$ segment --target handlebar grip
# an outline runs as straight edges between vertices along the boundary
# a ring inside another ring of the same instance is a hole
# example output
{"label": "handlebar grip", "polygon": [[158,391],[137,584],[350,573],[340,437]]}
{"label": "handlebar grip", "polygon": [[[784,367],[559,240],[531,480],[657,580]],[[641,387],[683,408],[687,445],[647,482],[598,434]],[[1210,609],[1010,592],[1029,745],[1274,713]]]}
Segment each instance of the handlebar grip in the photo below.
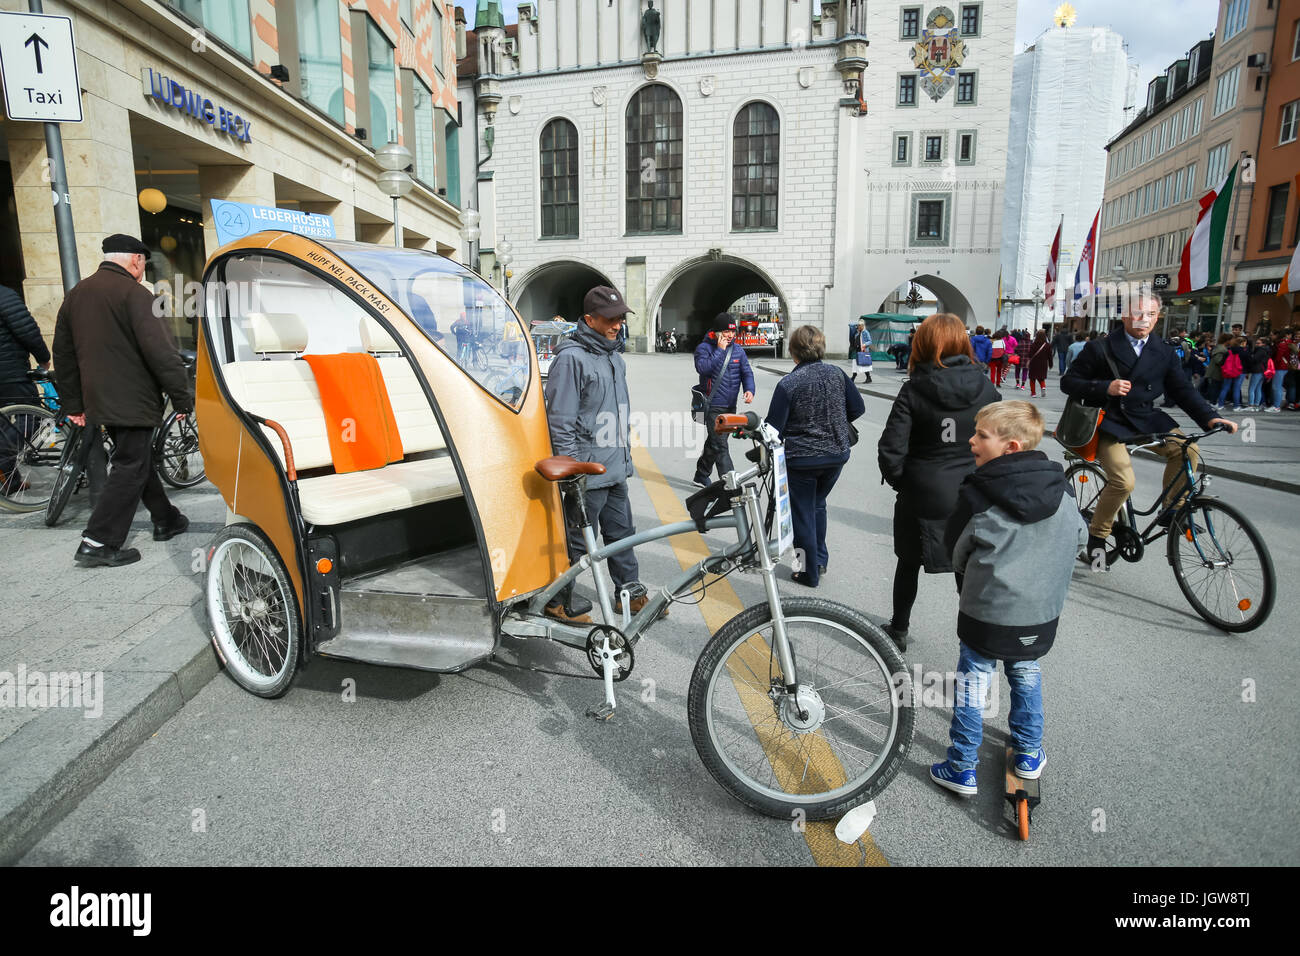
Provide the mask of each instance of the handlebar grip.
{"label": "handlebar grip", "polygon": [[[757,427],[757,416],[752,413],[739,414],[735,413],[724,413],[716,416],[714,429],[716,433],[734,432],[741,429]],[[755,420],[751,425],[751,418]]]}

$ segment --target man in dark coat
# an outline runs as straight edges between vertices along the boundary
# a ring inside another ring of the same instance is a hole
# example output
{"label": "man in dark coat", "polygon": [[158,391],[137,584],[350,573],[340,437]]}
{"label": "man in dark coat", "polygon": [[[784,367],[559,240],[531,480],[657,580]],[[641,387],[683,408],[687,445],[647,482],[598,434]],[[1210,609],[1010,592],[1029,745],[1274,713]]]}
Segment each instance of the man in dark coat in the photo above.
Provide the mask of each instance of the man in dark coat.
{"label": "man in dark coat", "polygon": [[1067,351],[1074,339],[1067,327],[1059,324],[1052,339],[1052,345],[1058,355],[1059,374],[1064,375],[1067,368]]}
{"label": "man in dark coat", "polygon": [[[1106,486],[1099,495],[1089,529],[1086,561],[1096,570],[1105,570],[1106,561],[1096,561],[1098,551],[1104,552],[1116,515],[1136,485],[1126,440],[1139,435],[1179,431],[1174,420],[1154,405],[1166,393],[1202,430],[1221,423],[1235,433],[1236,423],[1214,416],[1214,409],[1199,395],[1187,377],[1177,353],[1164,341],[1150,335],[1158,320],[1164,302],[1156,291],[1144,290],[1130,298],[1121,326],[1104,337],[1089,341],[1062,378],[1061,388],[1068,396],[1104,409],[1096,460],[1107,475]],[[1176,443],[1167,443],[1152,449],[1167,459],[1162,486],[1167,486],[1182,469],[1181,451]],[[1194,471],[1200,459],[1195,444],[1187,449]],[[1167,511],[1160,516],[1160,523],[1167,526],[1172,516]],[[1106,355],[1113,361],[1119,377],[1112,374]],[[1164,502],[1166,509],[1178,504],[1177,499]]]}
{"label": "man in dark coat", "polygon": [[[0,286],[0,406],[12,404],[35,404],[40,396],[36,387],[27,377],[31,355],[41,368],[48,368],[51,356],[34,319],[17,293],[5,286]],[[0,493],[23,485],[23,477],[18,473],[15,453],[22,439],[5,420],[0,419]]]}
{"label": "man in dark coat", "polygon": [[166,541],[188,529],[188,520],[169,501],[153,465],[152,446],[153,430],[161,423],[164,390],[178,413],[192,413],[194,399],[187,372],[170,329],[154,309],[154,297],[141,283],[149,250],[139,239],[119,234],[103,240],[104,260],[95,274],[83,280],[67,294],[57,317],[54,344],[55,367],[63,409],[73,423],[84,426],[87,418],[108,428],[114,442],[112,469],[74,559],[84,566],[119,566],[140,560],[139,550],[123,547],[137,507],[142,500],[152,516],[154,541]]}
{"label": "man in dark coat", "polygon": [[705,446],[696,463],[694,484],[708,486],[715,464],[720,478],[733,469],[727,442],[730,435],[715,433],[711,425],[717,415],[736,412],[738,395],[742,390],[745,404],[753,403],[755,388],[753,372],[743,347],[733,344],[737,328],[736,316],[730,313],[722,313],[715,317],[714,331],[704,339],[694,352],[694,364],[699,377],[699,386],[709,401],[705,420],[707,433]]}

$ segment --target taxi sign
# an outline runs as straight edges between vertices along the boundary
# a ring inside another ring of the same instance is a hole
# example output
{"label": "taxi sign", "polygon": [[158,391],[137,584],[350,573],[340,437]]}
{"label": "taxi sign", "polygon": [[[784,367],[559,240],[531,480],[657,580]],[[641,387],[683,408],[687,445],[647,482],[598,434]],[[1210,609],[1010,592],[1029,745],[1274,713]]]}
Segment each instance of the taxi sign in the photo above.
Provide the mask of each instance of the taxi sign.
{"label": "taxi sign", "polygon": [[46,122],[81,122],[83,117],[72,21],[69,17],[15,12],[0,14],[0,72],[3,76],[6,113],[11,120]]}

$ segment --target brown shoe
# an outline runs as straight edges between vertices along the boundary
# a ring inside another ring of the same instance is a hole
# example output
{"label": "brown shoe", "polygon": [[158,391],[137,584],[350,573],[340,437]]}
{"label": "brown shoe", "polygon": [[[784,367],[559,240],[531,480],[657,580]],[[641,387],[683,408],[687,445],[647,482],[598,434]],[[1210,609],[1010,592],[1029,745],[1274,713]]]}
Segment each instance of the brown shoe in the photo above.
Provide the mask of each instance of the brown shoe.
{"label": "brown shoe", "polygon": [[568,623],[577,624],[588,624],[593,622],[589,614],[569,614],[562,602],[545,606],[544,612],[546,615]]}
{"label": "brown shoe", "polygon": [[[630,604],[631,614],[634,616],[640,612],[646,605],[649,601],[649,597],[645,594],[630,598]],[[621,599],[616,599],[614,609],[616,613],[622,614],[623,610]],[[657,618],[662,619],[668,615],[668,608],[666,604]]]}

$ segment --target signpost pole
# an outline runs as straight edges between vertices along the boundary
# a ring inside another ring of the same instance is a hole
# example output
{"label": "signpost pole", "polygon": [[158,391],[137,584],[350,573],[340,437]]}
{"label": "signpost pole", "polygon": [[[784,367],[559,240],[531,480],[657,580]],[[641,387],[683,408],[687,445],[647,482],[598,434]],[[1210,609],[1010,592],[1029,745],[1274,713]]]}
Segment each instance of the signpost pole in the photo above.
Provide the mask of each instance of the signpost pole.
{"label": "signpost pole", "polygon": [[[73,220],[71,211],[60,125],[56,123],[48,122],[43,124],[51,182],[54,198],[54,213],[63,287],[66,294],[80,281],[80,273]],[[42,0],[29,0],[29,11],[34,14],[43,14]]]}

